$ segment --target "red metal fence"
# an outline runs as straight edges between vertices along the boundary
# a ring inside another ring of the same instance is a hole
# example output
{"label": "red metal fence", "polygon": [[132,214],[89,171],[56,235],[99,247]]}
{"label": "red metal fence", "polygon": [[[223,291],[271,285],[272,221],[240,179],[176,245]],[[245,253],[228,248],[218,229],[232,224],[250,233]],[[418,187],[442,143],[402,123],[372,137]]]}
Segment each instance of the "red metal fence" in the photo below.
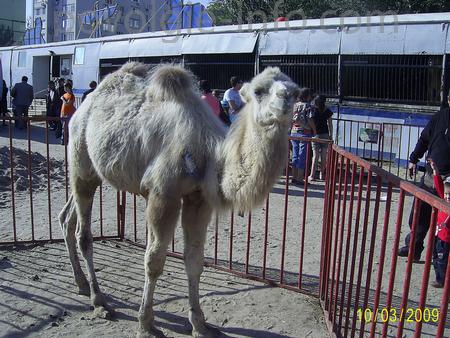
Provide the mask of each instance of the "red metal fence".
{"label": "red metal fence", "polygon": [[[434,233],[437,209],[450,213],[450,208],[437,198],[335,145],[329,145],[326,182],[308,182],[308,171],[301,185],[291,185],[289,161],[286,157],[286,167],[263,206],[241,216],[237,210],[226,215],[217,215],[209,228],[205,250],[206,264],[237,275],[320,297],[331,330],[337,336],[412,336],[429,335],[442,337],[446,324],[447,302],[450,285],[450,268],[447,274],[445,288],[439,290],[428,288],[431,270],[431,259],[434,236],[427,237],[425,262],[414,265],[412,259],[397,258],[396,252],[407,229],[407,220],[410,207],[414,204],[413,230],[418,222],[418,210],[423,203],[429,203],[433,208],[430,233]],[[9,166],[3,169],[9,176],[8,188],[1,191],[0,220],[0,245],[63,240],[56,217],[70,193],[67,178],[67,148],[59,143],[49,126],[50,118],[28,118],[26,130],[15,130],[11,124],[0,130],[0,154]],[[92,228],[96,239],[121,239],[142,247],[146,245],[145,201],[137,196],[115,190],[103,184],[95,201]],[[182,257],[183,247],[182,233],[179,226],[168,251],[171,256]],[[307,143],[307,169],[311,163],[311,143],[318,140],[296,138]]]}
{"label": "red metal fence", "polygon": [[[328,177],[325,202],[327,208],[322,249],[320,297],[332,330],[338,337],[371,336],[377,335],[402,337],[411,336],[420,337],[421,333],[442,338],[447,319],[447,305],[450,277],[450,268],[448,270],[444,289],[433,289],[429,287],[433,245],[437,213],[439,209],[450,214],[450,206],[431,194],[334,145],[331,155],[331,170],[333,174]],[[409,213],[409,205],[413,208],[412,234],[410,244],[414,242],[421,206],[424,202],[432,206],[429,234],[426,241],[426,256],[422,264],[413,264],[414,245],[410,245],[408,259],[399,258],[396,253],[400,245],[402,225],[404,233],[408,230],[405,218]]]}

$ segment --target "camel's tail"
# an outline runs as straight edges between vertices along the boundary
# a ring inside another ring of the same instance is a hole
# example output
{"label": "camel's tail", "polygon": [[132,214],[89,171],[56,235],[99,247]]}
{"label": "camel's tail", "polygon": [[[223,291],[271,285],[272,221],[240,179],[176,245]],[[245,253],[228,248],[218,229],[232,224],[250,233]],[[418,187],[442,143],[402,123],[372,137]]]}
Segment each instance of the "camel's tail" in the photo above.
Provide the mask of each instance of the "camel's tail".
{"label": "camel's tail", "polygon": [[163,101],[178,101],[183,102],[189,99],[196,91],[196,83],[194,75],[190,72],[177,65],[168,65],[166,64],[155,68],[152,72],[148,92],[147,94],[151,96],[152,100]]}

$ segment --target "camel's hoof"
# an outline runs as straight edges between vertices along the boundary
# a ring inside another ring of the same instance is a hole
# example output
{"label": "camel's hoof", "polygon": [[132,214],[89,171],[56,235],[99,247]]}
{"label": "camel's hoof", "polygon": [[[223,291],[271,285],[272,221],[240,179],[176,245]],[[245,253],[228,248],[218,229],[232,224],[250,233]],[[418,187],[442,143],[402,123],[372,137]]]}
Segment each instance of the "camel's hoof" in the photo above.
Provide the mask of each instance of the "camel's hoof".
{"label": "camel's hoof", "polygon": [[104,319],[111,320],[114,315],[114,311],[104,306],[96,306],[93,313],[94,317]]}
{"label": "camel's hoof", "polygon": [[197,338],[217,338],[221,336],[221,331],[218,329],[207,324],[205,324],[203,329],[200,331],[193,329],[192,333],[192,337]]}
{"label": "camel's hoof", "polygon": [[153,326],[151,328],[147,330],[141,329],[138,330],[136,334],[136,338],[167,338],[165,334],[160,330]]}
{"label": "camel's hoof", "polygon": [[79,278],[78,281],[75,277],[75,282],[78,288],[78,294],[81,295],[90,296],[90,286],[86,278],[85,277],[83,278]]}
{"label": "camel's hoof", "polygon": [[90,290],[89,286],[85,287],[78,287],[78,294],[81,295],[90,297]]}

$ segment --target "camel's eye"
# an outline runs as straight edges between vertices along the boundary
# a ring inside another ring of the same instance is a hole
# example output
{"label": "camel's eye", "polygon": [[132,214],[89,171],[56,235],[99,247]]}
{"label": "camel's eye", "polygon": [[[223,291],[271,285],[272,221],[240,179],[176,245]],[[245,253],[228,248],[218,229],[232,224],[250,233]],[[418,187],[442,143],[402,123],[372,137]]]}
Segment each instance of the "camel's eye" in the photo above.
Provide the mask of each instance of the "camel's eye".
{"label": "camel's eye", "polygon": [[254,92],[257,97],[261,97],[263,94],[263,90],[261,89],[255,89],[255,90]]}

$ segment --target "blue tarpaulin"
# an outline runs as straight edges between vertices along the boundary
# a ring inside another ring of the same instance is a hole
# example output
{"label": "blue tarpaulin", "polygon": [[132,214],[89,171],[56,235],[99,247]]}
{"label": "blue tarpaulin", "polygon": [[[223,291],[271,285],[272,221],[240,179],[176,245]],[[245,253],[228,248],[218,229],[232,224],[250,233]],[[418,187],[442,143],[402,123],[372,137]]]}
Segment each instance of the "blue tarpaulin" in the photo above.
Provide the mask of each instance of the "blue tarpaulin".
{"label": "blue tarpaulin", "polygon": [[169,17],[166,22],[166,29],[170,30],[175,29],[183,28],[184,29],[191,28],[212,27],[213,23],[211,18],[207,12],[205,6],[199,3],[194,4],[190,4],[184,5],[182,0],[171,0],[169,4]]}
{"label": "blue tarpaulin", "polygon": [[106,7],[89,12],[88,12],[83,15],[82,22],[85,24],[91,25],[96,22],[101,22],[115,15],[116,10],[117,8],[117,4],[115,5]]}
{"label": "blue tarpaulin", "polygon": [[27,29],[24,34],[23,43],[24,45],[39,44],[45,43],[45,40],[42,35],[42,22],[41,18],[36,18],[35,20],[34,27],[32,28]]}

